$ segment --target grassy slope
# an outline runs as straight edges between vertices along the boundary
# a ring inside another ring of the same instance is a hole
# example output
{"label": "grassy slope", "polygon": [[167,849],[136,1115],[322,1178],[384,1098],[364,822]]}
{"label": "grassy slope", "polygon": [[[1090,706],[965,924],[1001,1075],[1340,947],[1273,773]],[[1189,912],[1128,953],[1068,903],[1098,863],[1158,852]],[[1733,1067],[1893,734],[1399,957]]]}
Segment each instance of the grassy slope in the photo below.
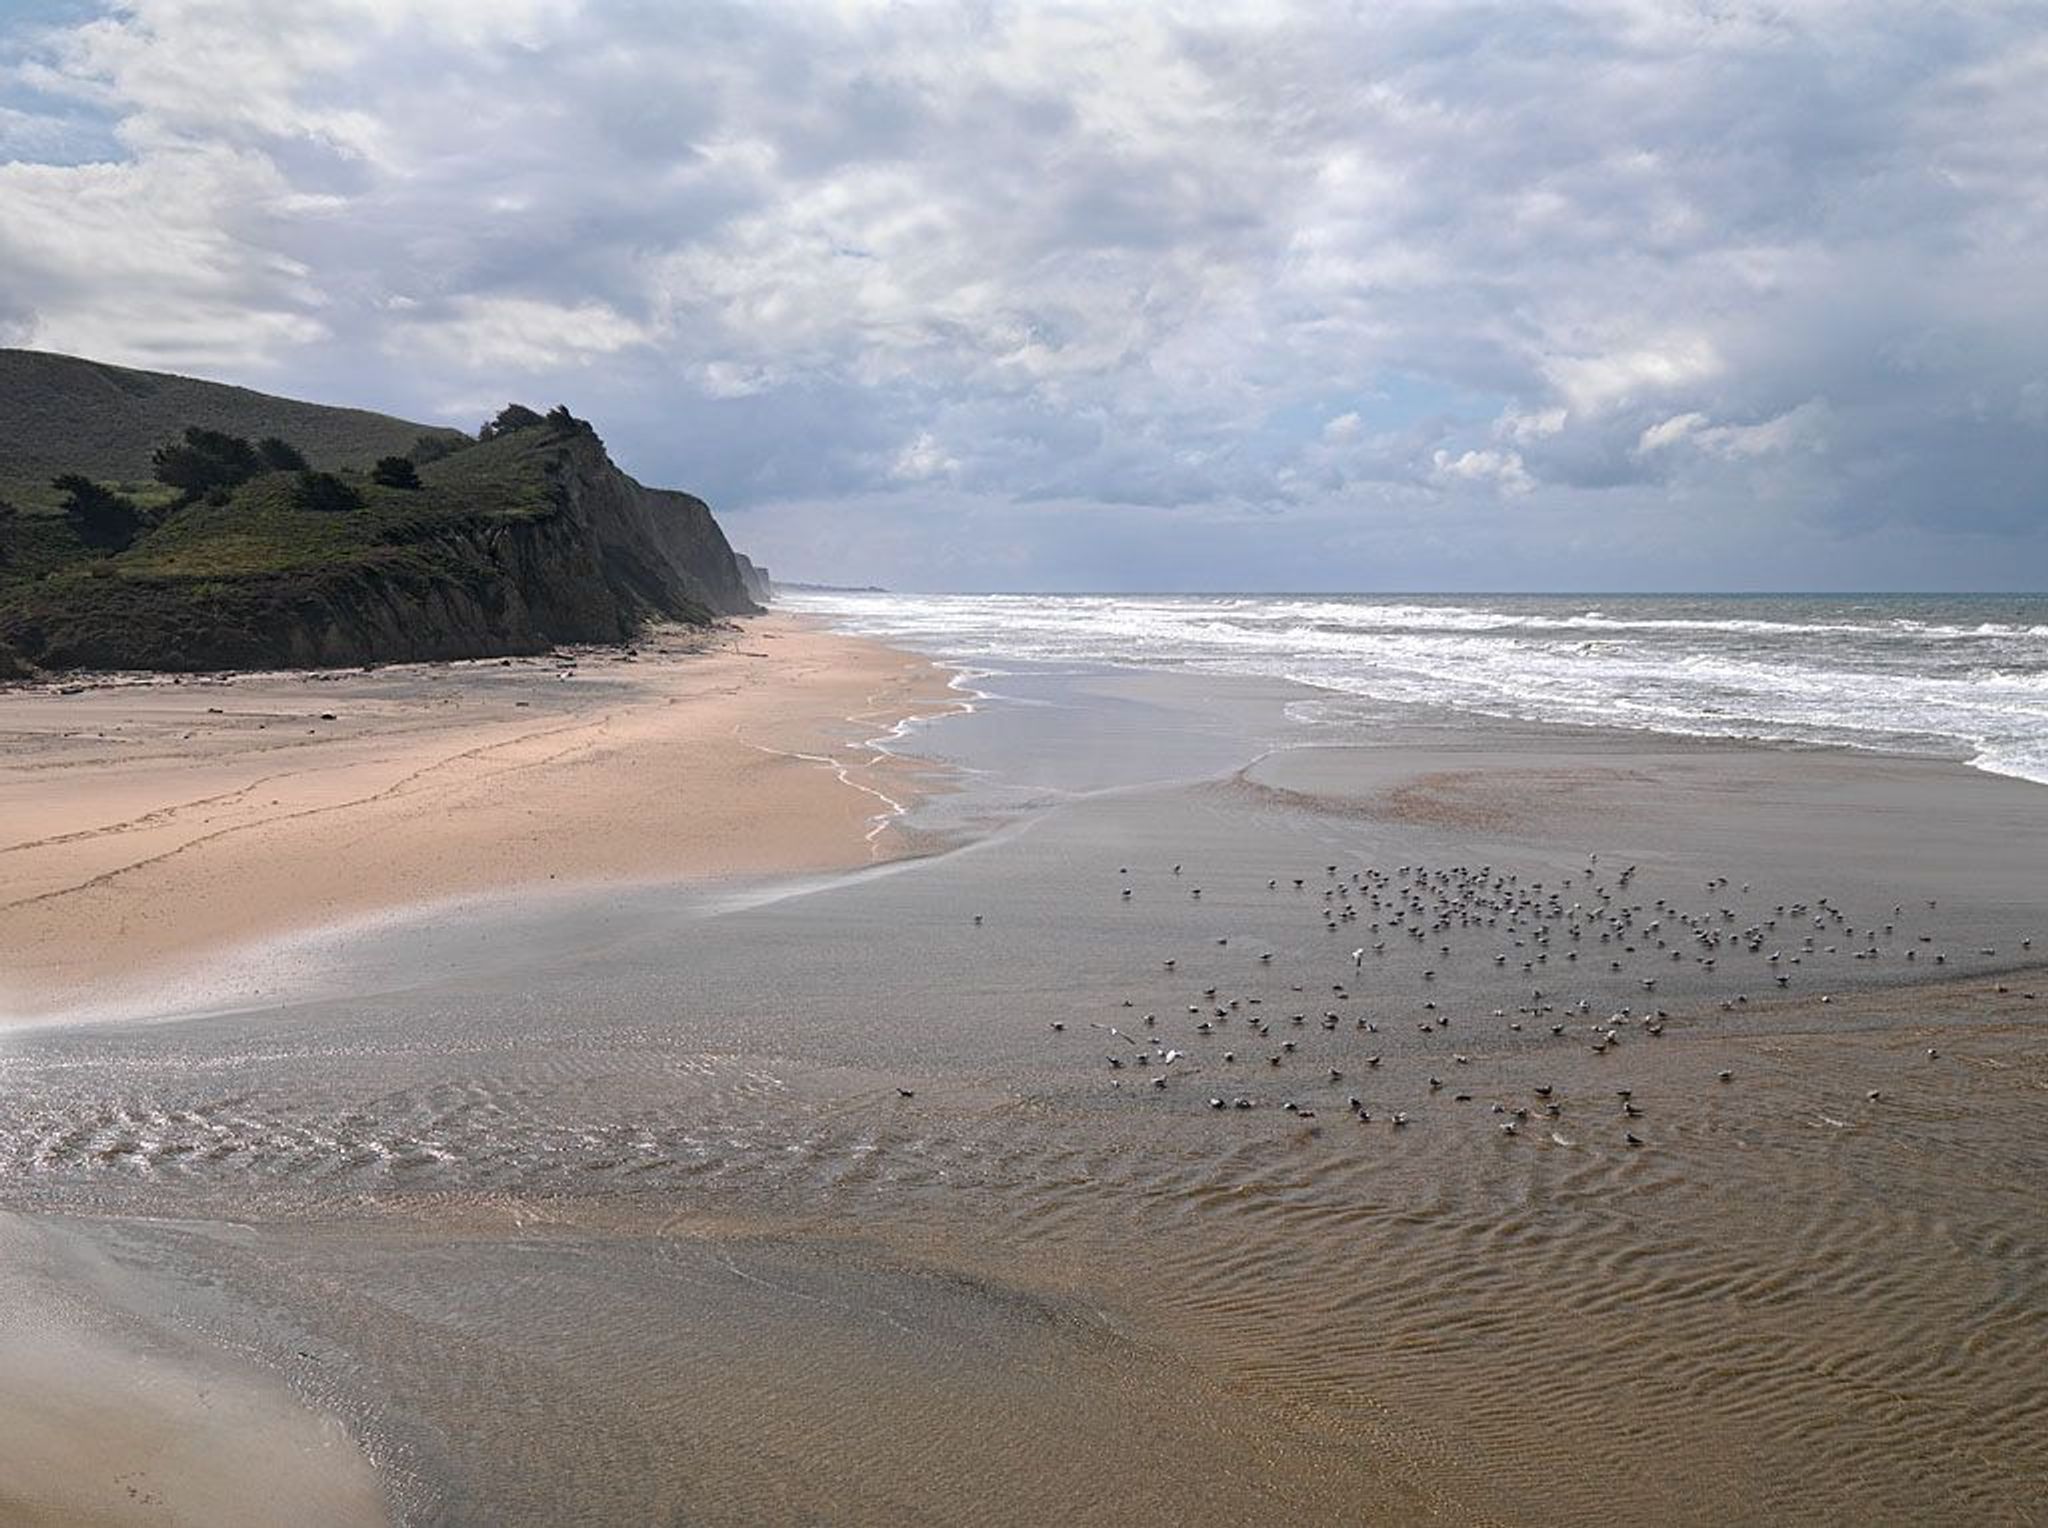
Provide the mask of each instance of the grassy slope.
{"label": "grassy slope", "polygon": [[346,479],[364,497],[363,509],[345,514],[308,513],[292,505],[293,474],[269,474],[242,486],[225,506],[199,504],[177,514],[111,562],[119,575],[129,577],[243,577],[333,569],[388,561],[397,550],[457,523],[545,514],[551,506],[543,463],[554,453],[548,432],[533,429],[474,446],[421,469],[422,490],[385,489],[351,473]]}
{"label": "grassy slope", "polygon": [[223,633],[259,633],[297,600],[371,579],[414,580],[473,576],[450,557],[446,532],[548,515],[554,508],[547,468],[559,447],[547,430],[531,430],[476,445],[421,469],[422,490],[404,491],[379,487],[354,474],[346,475],[365,500],[363,509],[338,515],[309,512],[293,507],[291,474],[271,474],[244,484],[225,505],[198,504],[178,513],[118,556],[84,555],[57,517],[24,513],[0,537],[8,556],[0,566],[0,639],[32,627],[57,646],[75,647],[116,629],[161,632],[166,646]]}
{"label": "grassy slope", "polygon": [[53,505],[58,497],[48,484],[59,473],[76,472],[102,482],[136,485],[149,498],[152,450],[195,424],[253,440],[277,434],[297,445],[317,468],[366,468],[381,456],[405,453],[423,432],[461,438],[457,434],[363,410],[324,406],[168,374],[133,370],[44,352],[0,348],[0,416],[9,422],[0,439],[0,499],[30,510]]}

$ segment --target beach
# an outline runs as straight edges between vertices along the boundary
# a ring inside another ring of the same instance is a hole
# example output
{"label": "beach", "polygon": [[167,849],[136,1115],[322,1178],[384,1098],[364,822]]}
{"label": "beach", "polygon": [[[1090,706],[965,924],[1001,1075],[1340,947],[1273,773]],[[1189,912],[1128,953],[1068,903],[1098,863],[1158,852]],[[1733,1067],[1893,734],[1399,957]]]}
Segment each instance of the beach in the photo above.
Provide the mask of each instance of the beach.
{"label": "beach", "polygon": [[[757,702],[739,756],[730,719],[646,737],[632,775],[688,737],[736,773],[732,850],[695,860],[649,831],[539,838],[488,869],[421,868],[392,903],[292,904],[276,935],[340,914],[317,971],[165,1021],[133,1009],[12,1030],[0,1066],[14,1108],[0,1127],[0,1212],[123,1269],[119,1301],[41,1253],[8,1252],[7,1277],[79,1293],[63,1330],[119,1346],[154,1328],[190,1363],[226,1354],[249,1392],[296,1396],[305,1440],[345,1430],[393,1522],[1046,1522],[1303,1521],[2036,1522],[2048,1497],[2048,1224],[2035,1189],[2048,1166],[2044,787],[1935,758],[1423,715],[1339,734],[1298,720],[1317,692],[1267,677],[1022,663],[954,690],[922,656],[754,622],[727,651],[675,661],[675,712]],[[541,666],[474,700],[478,741],[538,749],[540,691],[615,682],[587,657],[567,684]],[[497,823],[564,810],[585,775],[506,767],[477,782]],[[824,723],[790,720],[806,644],[834,681],[804,693]],[[775,847],[780,781],[821,814]],[[160,861],[158,896],[177,903],[205,848]],[[83,957],[63,956],[36,989],[78,1001]],[[912,715],[938,716],[890,745],[916,764],[858,746]],[[653,787],[614,801],[621,825],[651,822]],[[877,802],[840,774],[912,809],[875,840]],[[112,690],[33,701],[52,706],[134,704]],[[10,813],[56,799],[10,775]],[[462,816],[452,791],[406,820]],[[490,831],[440,839],[474,856]]]}
{"label": "beach", "polygon": [[227,5],[199,0],[29,0],[0,12],[0,1528],[1635,1528],[2048,1528],[2048,72],[2048,4],[1443,4]]}
{"label": "beach", "polygon": [[167,982],[203,1001],[260,1000],[266,962],[237,963],[236,949],[409,907],[555,884],[810,871],[870,864],[902,849],[888,825],[922,789],[915,771],[860,746],[907,717],[945,712],[955,701],[927,664],[862,640],[826,635],[785,618],[762,617],[719,635],[662,627],[631,652],[601,648],[530,658],[345,671],[114,679],[5,694],[0,715],[0,1020],[45,1017],[85,1004],[112,1007],[140,994],[160,1010]]}

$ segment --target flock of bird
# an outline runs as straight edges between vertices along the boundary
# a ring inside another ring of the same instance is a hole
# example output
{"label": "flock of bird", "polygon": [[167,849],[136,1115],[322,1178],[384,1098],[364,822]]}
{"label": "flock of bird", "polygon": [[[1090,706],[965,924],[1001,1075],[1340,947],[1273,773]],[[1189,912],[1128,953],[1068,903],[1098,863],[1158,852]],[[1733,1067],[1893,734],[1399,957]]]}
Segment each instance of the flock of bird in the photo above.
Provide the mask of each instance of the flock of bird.
{"label": "flock of bird", "polygon": [[[1215,962],[1240,973],[1240,991],[1227,991],[1218,979],[1185,992],[1184,1014],[1093,1025],[1119,1043],[1105,1058],[1117,1074],[1145,1072],[1151,1089],[1166,1089],[1174,1076],[1248,1073],[1294,1082],[1303,1092],[1277,1106],[1298,1118],[1315,1119],[1319,1101],[1341,1097],[1351,1118],[1396,1129],[1410,1123],[1410,1111],[1370,1104],[1354,1088],[1366,1080],[1382,1095],[1405,1091],[1410,1108],[1441,1096],[1471,1104],[1475,1093],[1436,1074],[1401,1076],[1419,1048],[1399,1054],[1375,1038],[1393,1018],[1388,988],[1410,977],[1420,982],[1410,997],[1422,1064],[1457,1075],[1473,1058],[1452,1045],[1488,1021],[1539,1044],[1576,1044],[1601,1057],[1627,1042],[1661,1037],[1671,1016],[1658,997],[1659,984],[1675,966],[1713,987],[1735,986],[1727,973],[1741,968],[1780,992],[1829,957],[1878,962],[1903,950],[1904,962],[1945,967],[1949,958],[1927,933],[1900,935],[1906,908],[1895,904],[1890,919],[1859,924],[1829,898],[1774,906],[1753,916],[1739,911],[1723,876],[1704,883],[1714,905],[1688,910],[1663,897],[1635,900],[1636,866],[1604,874],[1594,854],[1582,869],[1540,881],[1489,866],[1402,865],[1390,871],[1324,865],[1319,876],[1268,879],[1267,893],[1308,898],[1324,936],[1357,931],[1326,997],[1311,1001],[1305,981],[1269,987],[1277,952],[1261,948],[1247,972],[1232,956]],[[1482,977],[1534,979],[1518,1005],[1467,1013],[1436,984],[1457,957],[1456,945],[1479,938],[1491,945]],[[1490,1113],[1503,1137],[1561,1120],[1568,1101],[1552,1077],[1531,1076],[1522,1095],[1492,1099]],[[1630,1086],[1612,1086],[1614,1126],[1626,1147],[1646,1144],[1635,1128],[1646,1112]],[[1211,1110],[1249,1110],[1263,1106],[1248,1084],[1207,1094]],[[1203,893],[1174,865],[1172,885],[1195,905]],[[1751,1002],[1746,989],[1707,999],[1732,1012]],[[1588,995],[1624,982],[1632,1001],[1620,1004]],[[1182,980],[1183,953],[1162,959],[1164,980]],[[1120,900],[1135,899],[1129,866],[1120,868]],[[1734,1069],[1720,1067],[1713,1081],[1732,1084]],[[1213,934],[1213,949],[1228,949],[1230,936]],[[1314,1045],[1314,1031],[1341,1038]],[[1305,1044],[1322,1054],[1311,1064]]]}

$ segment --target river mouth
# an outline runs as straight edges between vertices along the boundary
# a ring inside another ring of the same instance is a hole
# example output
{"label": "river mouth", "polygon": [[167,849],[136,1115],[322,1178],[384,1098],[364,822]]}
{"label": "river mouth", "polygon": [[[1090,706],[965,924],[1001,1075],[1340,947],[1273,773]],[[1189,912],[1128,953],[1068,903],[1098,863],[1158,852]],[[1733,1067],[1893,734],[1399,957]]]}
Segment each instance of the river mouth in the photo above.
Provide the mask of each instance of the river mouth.
{"label": "river mouth", "polygon": [[[700,906],[654,888],[568,899],[412,985],[179,1020],[14,1034],[0,1065],[17,1107],[0,1129],[0,1192],[12,1211],[56,1218],[135,1270],[184,1331],[247,1355],[360,1440],[402,1520],[1165,1521],[1286,1510],[1315,1521],[1552,1516],[1829,1521],[1851,1513],[2024,1518],[2047,1463],[2038,1408],[2048,1229],[2029,1190],[2043,1165],[2041,1036],[2035,788],[1935,762],[1531,732],[1270,752],[1291,689],[1097,674],[1051,682],[1035,725],[1089,733],[1085,749],[1040,736],[1042,801],[970,846],[873,873]],[[1007,722],[948,744],[972,770],[1029,758]]]}

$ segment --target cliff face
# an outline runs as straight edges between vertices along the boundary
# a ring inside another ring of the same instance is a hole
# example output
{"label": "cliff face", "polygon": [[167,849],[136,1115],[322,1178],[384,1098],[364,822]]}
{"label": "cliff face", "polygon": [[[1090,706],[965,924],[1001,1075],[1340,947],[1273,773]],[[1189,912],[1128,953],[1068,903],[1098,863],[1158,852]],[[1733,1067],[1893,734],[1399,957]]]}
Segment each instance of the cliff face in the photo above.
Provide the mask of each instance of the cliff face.
{"label": "cliff face", "polygon": [[745,554],[736,554],[743,585],[748,596],[756,603],[764,606],[771,602],[773,590],[772,582],[768,569],[754,563]]}
{"label": "cliff face", "polygon": [[[0,605],[0,645],[43,668],[144,668],[174,670],[339,665],[532,653],[557,643],[626,641],[650,617],[699,623],[756,610],[742,568],[707,506],[688,494],[644,488],[618,469],[589,430],[534,432],[477,447],[429,468],[427,490],[409,500],[376,499],[352,516],[310,520],[242,501],[148,538],[131,553],[95,562],[25,587]],[[270,534],[279,546],[277,568],[199,571],[223,547],[242,554],[257,534]],[[288,537],[336,533],[341,521],[358,541],[336,555],[306,556]]]}
{"label": "cliff face", "polygon": [[687,606],[718,615],[754,614],[760,608],[749,595],[738,559],[705,502],[681,491],[645,488],[616,468],[593,434],[571,436],[558,477],[566,514],[586,525],[609,579],[628,601],[639,600],[648,614],[680,614]]}

